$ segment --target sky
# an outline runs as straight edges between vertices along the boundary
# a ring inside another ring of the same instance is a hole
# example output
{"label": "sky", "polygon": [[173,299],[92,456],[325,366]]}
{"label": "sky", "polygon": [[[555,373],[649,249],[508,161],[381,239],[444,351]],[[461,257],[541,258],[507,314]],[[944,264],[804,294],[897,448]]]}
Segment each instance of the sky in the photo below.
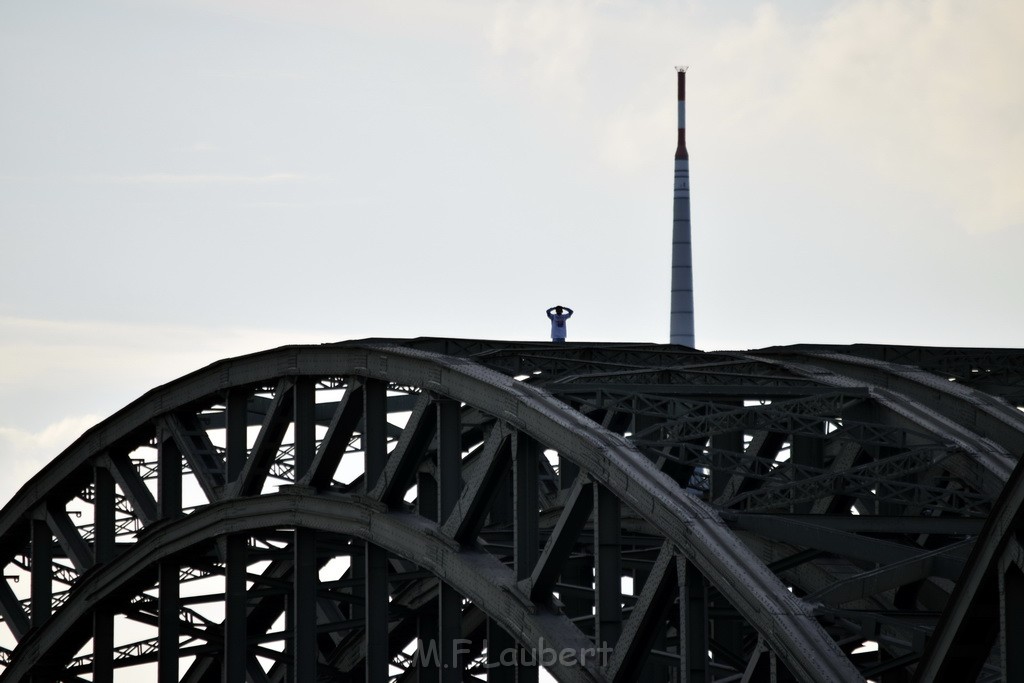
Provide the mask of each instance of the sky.
{"label": "sky", "polygon": [[6,469],[0,502],[89,427],[152,388],[222,358],[291,343],[316,343],[376,336],[435,336],[543,340],[549,329],[543,310],[558,303],[574,308],[570,341],[668,341],[672,171],[675,142],[675,65],[686,65],[697,346],[706,349],[747,349],[801,342],[1024,346],[1017,271],[1024,243],[1024,5],[1017,0],[538,1],[151,0],[6,0],[0,6],[0,460]]}

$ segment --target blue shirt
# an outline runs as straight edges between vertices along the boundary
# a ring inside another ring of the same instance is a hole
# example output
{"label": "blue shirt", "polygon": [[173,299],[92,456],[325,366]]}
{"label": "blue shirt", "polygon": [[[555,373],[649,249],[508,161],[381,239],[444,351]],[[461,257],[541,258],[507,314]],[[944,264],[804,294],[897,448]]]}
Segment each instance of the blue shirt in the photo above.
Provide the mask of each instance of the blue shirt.
{"label": "blue shirt", "polygon": [[551,321],[551,339],[566,339],[566,320],[573,315],[573,310],[563,306],[563,314],[554,313],[555,308],[547,309],[547,315]]}

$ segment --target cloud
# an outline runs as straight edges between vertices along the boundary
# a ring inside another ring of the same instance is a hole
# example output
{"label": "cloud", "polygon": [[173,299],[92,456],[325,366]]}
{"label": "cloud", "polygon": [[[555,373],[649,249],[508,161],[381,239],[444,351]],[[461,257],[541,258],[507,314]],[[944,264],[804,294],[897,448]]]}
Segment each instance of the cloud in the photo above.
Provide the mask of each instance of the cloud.
{"label": "cloud", "polygon": [[31,359],[41,356],[51,356],[54,361],[66,356],[70,365],[82,365],[84,360],[96,360],[74,355],[84,353],[101,353],[120,362],[126,360],[121,354],[130,350],[134,354],[151,352],[163,357],[167,351],[177,352],[185,357],[193,357],[227,353],[234,355],[267,348],[269,344],[299,343],[303,340],[319,342],[326,341],[321,333],[308,330],[282,330],[236,327],[194,327],[185,325],[98,321],[71,321],[0,316],[0,354],[6,355],[4,377],[19,376],[27,369],[31,375]]}
{"label": "cloud", "polygon": [[43,320],[0,316],[0,427],[32,431],[41,430],[41,421],[56,415],[73,415],[87,407],[88,412],[108,415],[151,388],[221,359],[292,343],[321,343],[335,340],[329,332],[310,330],[281,330],[235,327],[192,327],[184,325]]}
{"label": "cloud", "polygon": [[97,415],[85,415],[64,418],[55,423],[50,424],[38,431],[33,432],[9,427],[0,427],[0,438],[7,448],[21,452],[37,452],[44,451],[55,455],[62,451],[87,429],[97,423],[101,417]]}
{"label": "cloud", "polygon": [[231,327],[217,328],[87,321],[77,322],[0,317],[0,460],[8,474],[0,484],[0,506],[28,479],[89,428],[152,388],[221,359],[294,343],[321,343],[335,340],[328,332],[308,330],[280,330]]}
{"label": "cloud", "polygon": [[[738,142],[756,136],[786,143],[777,153],[791,154],[799,143],[819,151],[818,167],[847,166],[851,172],[909,194],[947,214],[958,230],[972,232],[1002,229],[1024,220],[1024,199],[1018,189],[1024,178],[1024,136],[1018,123],[1024,112],[1024,90],[1015,71],[1024,59],[1024,46],[1006,26],[1024,27],[1024,6],[998,0],[978,2],[891,3],[872,0],[839,5],[817,21],[803,24],[783,20],[769,5],[759,10],[745,26],[723,34],[712,67],[732,83],[730,128],[739,132]],[[828,191],[841,192],[836,183]]]}
{"label": "cloud", "polygon": [[552,3],[548,2],[516,3],[507,2],[496,10],[490,35],[490,44],[495,56],[513,58],[535,82],[548,87],[563,89],[568,85],[582,82],[581,74],[591,63],[593,56],[593,42],[596,32],[593,23],[600,19],[600,15],[590,10],[586,4],[581,2]]}
{"label": "cloud", "polygon": [[716,13],[711,4],[655,2],[626,10],[623,4],[537,1],[505,3],[495,10],[489,35],[495,82],[521,84],[525,98],[539,100],[556,139],[568,129],[580,137],[611,174],[647,173],[652,161],[662,161],[671,145],[674,111],[671,92],[674,64],[689,63],[691,154],[698,165],[701,151],[747,161],[729,172],[767,174],[761,165],[803,156],[813,165],[796,177],[828,180],[808,190],[852,197],[865,185],[854,180],[857,174],[933,207],[961,232],[993,231],[1020,224],[1024,218],[1024,170],[1023,87],[1017,72],[1024,59],[1024,4],[1010,0],[939,0],[927,3],[898,3],[876,0],[821,4],[812,11],[776,1]]}
{"label": "cloud", "polygon": [[1024,137],[1018,122],[1024,113],[1024,89],[1019,82],[1018,65],[1024,61],[1024,47],[1017,36],[1024,27],[1024,5],[996,0],[977,2],[890,3],[878,0],[847,4],[805,34],[802,47],[806,57],[792,75],[792,103],[806,109],[801,119],[890,183],[933,196],[935,201],[951,210],[962,227],[975,232],[1005,228],[1024,219],[1024,201],[1018,189],[1023,179]]}
{"label": "cloud", "polygon": [[455,29],[454,34],[477,22],[479,17],[487,12],[485,3],[467,3],[460,0],[427,0],[420,2],[409,2],[405,0],[381,0],[371,3],[345,3],[334,0],[293,0],[285,4],[274,0],[164,0],[176,6],[190,6],[197,11],[210,13],[244,21],[282,25],[289,24],[313,26],[320,28],[327,26],[346,29],[356,26],[362,33],[383,30],[391,35],[404,34],[420,36],[427,30],[433,30],[440,26]]}
{"label": "cloud", "polygon": [[67,416],[36,431],[32,431],[9,427],[0,427],[0,461],[4,466],[4,476],[0,478],[0,505],[11,499],[20,487],[78,438],[81,434],[100,420],[98,415]]}
{"label": "cloud", "polygon": [[80,179],[84,181],[108,184],[173,185],[255,185],[293,183],[311,180],[310,176],[292,173],[279,173],[260,175],[195,174],[178,174],[159,173],[117,176],[104,175],[86,176]]}

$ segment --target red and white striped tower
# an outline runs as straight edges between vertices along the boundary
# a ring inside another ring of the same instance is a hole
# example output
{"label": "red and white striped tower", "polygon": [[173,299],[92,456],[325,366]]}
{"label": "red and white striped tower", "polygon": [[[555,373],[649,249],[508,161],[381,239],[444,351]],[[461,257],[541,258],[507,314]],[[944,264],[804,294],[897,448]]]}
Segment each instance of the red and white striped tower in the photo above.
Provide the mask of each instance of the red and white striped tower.
{"label": "red and white striped tower", "polygon": [[695,347],[690,208],[689,173],[688,156],[685,140],[685,77],[686,67],[677,67],[678,89],[678,141],[675,156],[675,169],[673,215],[673,235],[670,334],[670,343]]}

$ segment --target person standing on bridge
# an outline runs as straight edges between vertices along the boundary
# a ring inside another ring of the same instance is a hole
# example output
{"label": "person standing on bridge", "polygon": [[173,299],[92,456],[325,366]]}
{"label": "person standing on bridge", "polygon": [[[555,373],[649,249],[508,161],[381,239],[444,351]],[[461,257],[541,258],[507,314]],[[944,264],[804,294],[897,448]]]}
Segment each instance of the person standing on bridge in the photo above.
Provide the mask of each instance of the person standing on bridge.
{"label": "person standing on bridge", "polygon": [[564,343],[566,340],[566,322],[573,314],[573,310],[567,307],[557,305],[550,308],[546,311],[548,317],[551,321],[551,336],[552,342],[559,343]]}

